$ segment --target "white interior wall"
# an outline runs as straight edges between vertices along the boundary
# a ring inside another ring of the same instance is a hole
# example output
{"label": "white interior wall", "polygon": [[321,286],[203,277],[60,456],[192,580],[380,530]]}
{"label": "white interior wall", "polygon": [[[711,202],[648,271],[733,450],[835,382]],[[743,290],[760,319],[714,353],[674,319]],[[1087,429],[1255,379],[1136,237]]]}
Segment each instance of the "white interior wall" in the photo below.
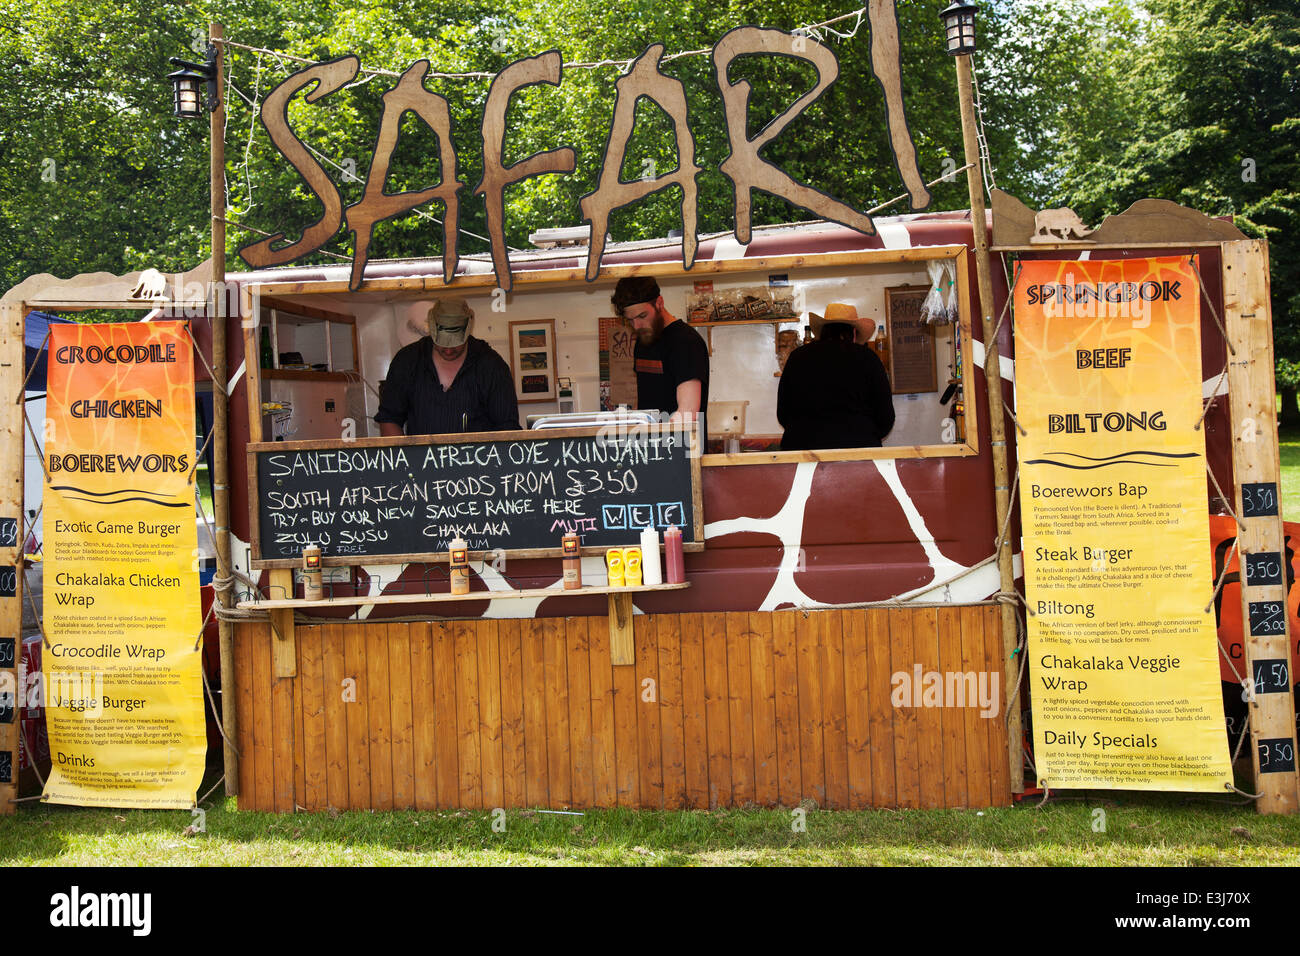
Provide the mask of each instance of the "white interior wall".
{"label": "white interior wall", "polygon": [[[472,334],[487,341],[509,363],[509,322],[555,319],[557,375],[573,380],[576,411],[594,411],[599,405],[598,317],[613,314],[609,299],[614,282],[602,281],[591,285],[555,287],[518,287],[512,294],[494,298],[490,290],[465,296],[476,314]],[[780,435],[775,413],[778,381],[774,326],[768,325],[713,327],[710,392],[711,401],[749,401],[745,433],[755,435]],[[885,323],[885,290],[894,286],[929,284],[923,263],[888,263],[786,271],[790,282],[801,295],[804,310],[821,313],[831,301],[854,304],[860,316],[874,318],[880,330]],[[425,317],[434,297],[428,299],[379,303],[335,297],[311,299],[322,308],[347,312],[356,315],[361,374],[377,390],[396,351],[426,334]],[[885,445],[938,444],[949,407],[938,404],[938,395],[946,386],[952,354],[952,328],[944,325],[936,328],[936,391],[923,395],[894,395],[897,422]],[[697,281],[712,281],[714,292],[768,285],[767,273],[691,273],[659,279],[667,310],[680,318],[686,315],[686,299]],[[558,410],[554,401],[520,405],[520,416]],[[378,401],[374,390],[365,388],[366,416],[374,416]],[[370,419],[358,425],[358,436],[379,434],[377,425]],[[781,328],[802,328],[801,321]]]}

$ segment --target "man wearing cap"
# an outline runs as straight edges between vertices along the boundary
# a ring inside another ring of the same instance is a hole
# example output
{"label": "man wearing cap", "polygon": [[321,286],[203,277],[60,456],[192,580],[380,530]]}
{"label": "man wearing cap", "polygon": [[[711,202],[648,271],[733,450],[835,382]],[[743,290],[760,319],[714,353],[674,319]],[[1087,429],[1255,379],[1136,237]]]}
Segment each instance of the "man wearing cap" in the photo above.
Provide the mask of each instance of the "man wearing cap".
{"label": "man wearing cap", "polygon": [[782,450],[797,450],[878,447],[895,423],[891,386],[882,362],[865,343],[875,331],[874,320],[859,317],[853,305],[833,303],[826,307],[825,316],[810,315],[815,341],[798,347],[789,355],[778,386],[777,419],[783,427]]}
{"label": "man wearing cap", "polygon": [[515,389],[508,364],[484,341],[469,335],[473,314],[463,297],[440,300],[427,313],[430,334],[396,352],[381,390],[379,409],[375,417],[383,436],[438,434],[520,429]]}
{"label": "man wearing cap", "polygon": [[692,420],[707,408],[709,385],[709,351],[699,333],[667,311],[657,281],[652,277],[626,277],[618,281],[612,297],[612,304],[619,315],[632,323],[637,339],[634,349],[634,366],[637,378],[639,408],[660,410],[678,420]]}

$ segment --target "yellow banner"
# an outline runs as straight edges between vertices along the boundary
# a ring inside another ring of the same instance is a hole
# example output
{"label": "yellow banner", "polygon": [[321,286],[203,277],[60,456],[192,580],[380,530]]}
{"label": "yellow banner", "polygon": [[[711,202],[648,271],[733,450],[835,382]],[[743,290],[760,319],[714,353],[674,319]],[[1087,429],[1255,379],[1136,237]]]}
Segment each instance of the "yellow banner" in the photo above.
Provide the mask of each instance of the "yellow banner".
{"label": "yellow banner", "polygon": [[1232,779],[1225,732],[1213,609],[1207,611],[1212,583],[1209,553],[1204,433],[1196,428],[1201,414],[1200,290],[1191,264],[1185,257],[1099,261],[1034,261],[1023,263],[1014,294],[1018,419],[1028,434],[1019,438],[1020,486],[1035,757],[1040,785],[1055,788],[1107,788],[1221,792]]}
{"label": "yellow banner", "polygon": [[194,499],[195,417],[193,358],[183,322],[51,326],[46,421],[44,624],[50,647],[44,658],[46,710],[52,767],[43,798],[54,803],[133,808],[192,808],[204,772],[206,742],[199,653],[195,645],[201,622]]}

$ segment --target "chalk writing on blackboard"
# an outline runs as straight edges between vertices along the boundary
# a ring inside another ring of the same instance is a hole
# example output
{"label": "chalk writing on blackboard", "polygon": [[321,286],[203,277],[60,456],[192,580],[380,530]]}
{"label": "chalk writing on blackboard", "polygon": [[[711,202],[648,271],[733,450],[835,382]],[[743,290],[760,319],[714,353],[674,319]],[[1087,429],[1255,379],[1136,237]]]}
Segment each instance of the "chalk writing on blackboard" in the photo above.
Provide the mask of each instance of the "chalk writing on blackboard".
{"label": "chalk writing on blackboard", "polygon": [[1246,586],[1279,586],[1283,584],[1281,553],[1276,551],[1250,554],[1245,555],[1246,565]]}
{"label": "chalk writing on blackboard", "polygon": [[295,559],[308,544],[317,544],[328,558],[346,557],[437,555],[446,551],[452,538],[463,537],[472,552],[555,550],[563,533],[578,533],[585,548],[630,545],[643,528],[678,525],[692,544],[702,542],[702,516],[696,514],[699,476],[698,439],[692,432],[667,426],[641,426],[621,432],[597,428],[403,440],[370,439],[365,443],[280,443],[249,446],[257,484],[253,515],[257,534],[256,561]]}
{"label": "chalk writing on blackboard", "polygon": [[1244,518],[1271,516],[1279,515],[1279,505],[1276,482],[1262,482],[1260,483],[1242,483],[1242,509]]}

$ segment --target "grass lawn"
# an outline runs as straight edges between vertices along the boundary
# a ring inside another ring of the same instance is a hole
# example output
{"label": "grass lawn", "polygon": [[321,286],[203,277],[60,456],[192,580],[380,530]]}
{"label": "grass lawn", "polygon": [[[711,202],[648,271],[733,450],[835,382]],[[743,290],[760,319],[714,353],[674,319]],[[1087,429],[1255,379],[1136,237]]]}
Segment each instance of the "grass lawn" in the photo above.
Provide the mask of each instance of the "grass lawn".
{"label": "grass lawn", "polygon": [[1300,431],[1282,431],[1279,436],[1282,513],[1285,520],[1300,521]]}
{"label": "grass lawn", "polygon": [[[588,811],[577,817],[519,809],[504,812],[504,832],[494,832],[492,811],[357,812],[280,815],[235,811],[233,800],[219,800],[206,811],[205,832],[185,834],[194,819],[188,811],[96,810],[25,804],[15,816],[0,817],[0,863],[7,865],[207,865],[822,865],[1064,865],[1251,866],[1300,864],[1300,817],[1261,817],[1236,797],[1110,793],[1071,794],[1058,803],[991,810],[807,811],[805,832],[795,832],[791,810],[743,810],[640,812],[621,810]],[[1104,831],[1094,832],[1098,808],[1104,813]]]}

